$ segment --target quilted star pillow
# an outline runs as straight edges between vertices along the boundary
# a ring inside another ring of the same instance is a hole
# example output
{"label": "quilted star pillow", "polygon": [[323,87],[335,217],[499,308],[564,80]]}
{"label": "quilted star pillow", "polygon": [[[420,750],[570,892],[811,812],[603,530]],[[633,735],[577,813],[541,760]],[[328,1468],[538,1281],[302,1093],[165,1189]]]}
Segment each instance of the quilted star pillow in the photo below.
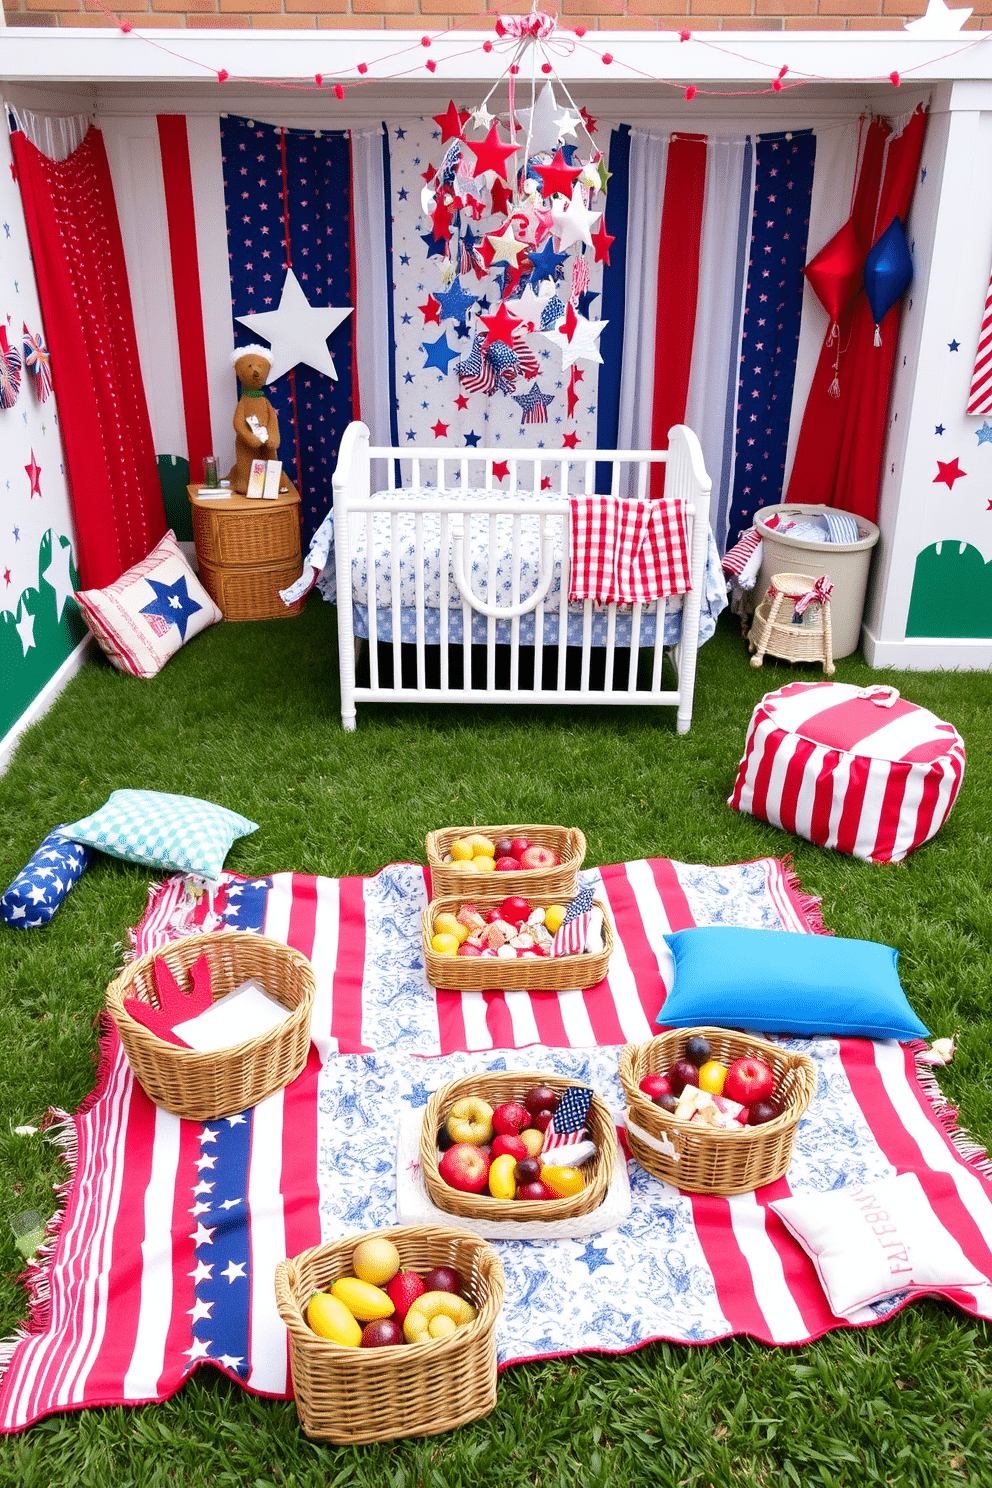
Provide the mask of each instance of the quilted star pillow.
{"label": "quilted star pillow", "polygon": [[76,822],[58,829],[59,833],[77,843],[83,843],[112,856],[151,867],[196,874],[212,880],[220,877],[230,845],[238,838],[256,831],[258,824],[215,803],[186,796],[139,789],[122,789],[114,791],[101,808]]}
{"label": "quilted star pillow", "polygon": [[90,630],[113,666],[139,677],[153,677],[189,639],[222,619],[222,613],[199,582],[170,530],[143,561],[133,566],[108,588],[79,591],[75,596]]}

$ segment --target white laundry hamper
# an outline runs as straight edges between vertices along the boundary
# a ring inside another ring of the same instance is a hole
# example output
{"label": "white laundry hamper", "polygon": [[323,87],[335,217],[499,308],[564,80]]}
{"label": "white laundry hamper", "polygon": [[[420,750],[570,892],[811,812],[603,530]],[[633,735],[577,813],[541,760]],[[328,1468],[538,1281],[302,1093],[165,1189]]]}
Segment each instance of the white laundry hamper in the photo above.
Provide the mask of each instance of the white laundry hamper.
{"label": "white laundry hamper", "polygon": [[832,580],[834,587],[831,597],[832,651],[834,658],[847,656],[858,649],[872,551],[879,538],[879,528],[867,519],[839,512],[856,522],[861,536],[858,541],[843,543],[809,541],[767,526],[768,519],[776,515],[794,519],[804,516],[815,517],[838,512],[834,507],[789,503],[761,509],[755,516],[754,525],[762,539],[762,563],[755,594],[755,606],[765,597],[773,574],[782,571],[805,574],[813,580],[825,574]]}

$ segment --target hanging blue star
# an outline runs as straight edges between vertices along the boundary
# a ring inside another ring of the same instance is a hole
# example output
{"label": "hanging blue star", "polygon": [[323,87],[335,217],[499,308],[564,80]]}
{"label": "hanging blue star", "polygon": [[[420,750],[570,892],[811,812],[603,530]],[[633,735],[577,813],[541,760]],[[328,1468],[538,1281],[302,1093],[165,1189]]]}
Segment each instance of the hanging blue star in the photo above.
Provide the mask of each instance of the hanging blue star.
{"label": "hanging blue star", "polygon": [[528,254],[532,267],[532,280],[535,285],[545,279],[550,279],[553,283],[558,276],[558,269],[569,258],[566,252],[555,252],[553,244],[553,237],[549,235],[543,247],[539,250],[533,250]]}
{"label": "hanging blue star", "polygon": [[591,318],[590,314],[592,303],[599,296],[598,292],[594,292],[588,290],[580,294],[577,308],[577,312],[580,317],[587,319]]}
{"label": "hanging blue star", "polygon": [[470,333],[470,329],[467,320],[457,322],[454,328],[459,339],[466,339]]}
{"label": "hanging blue star", "polygon": [[182,641],[186,640],[186,628],[188,619],[202,610],[202,606],[190,598],[185,576],[180,576],[171,586],[149,578],[145,580],[153,590],[155,599],[141,609],[141,613],[159,616],[169,624],[175,624],[179,630]]}
{"label": "hanging blue star", "polygon": [[983,421],[982,427],[975,430],[979,446],[986,443],[992,445],[992,425],[985,421]]}
{"label": "hanging blue star", "polygon": [[435,256],[439,256],[444,257],[447,244],[444,240],[435,241],[433,232],[429,232],[421,235],[421,239],[426,245],[428,258]]}
{"label": "hanging blue star", "polygon": [[459,321],[464,319],[471,306],[475,304],[477,296],[469,294],[462,285],[460,279],[456,278],[448,290],[434,293],[434,297],[441,309],[442,320],[450,318]]}
{"label": "hanging blue star", "polygon": [[442,333],[438,340],[432,343],[421,343],[421,348],[426,354],[424,370],[433,367],[446,374],[451,361],[458,359],[459,353],[448,345],[446,331]]}

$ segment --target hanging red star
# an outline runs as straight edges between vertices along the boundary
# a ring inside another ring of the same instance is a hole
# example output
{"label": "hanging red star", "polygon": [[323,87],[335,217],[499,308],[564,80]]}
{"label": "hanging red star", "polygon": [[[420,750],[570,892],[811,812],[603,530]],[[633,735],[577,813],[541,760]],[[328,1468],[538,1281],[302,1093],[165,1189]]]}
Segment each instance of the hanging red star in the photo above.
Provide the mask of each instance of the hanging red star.
{"label": "hanging red star", "polygon": [[579,396],[576,387],[577,379],[575,375],[577,369],[573,363],[571,371],[572,375],[570,378],[567,390],[567,417],[572,418],[579,400]]}
{"label": "hanging red star", "polygon": [[427,303],[418,307],[424,317],[424,325],[432,323],[440,324],[440,315],[441,307],[439,303],[432,295],[428,295]]}
{"label": "hanging red star", "polygon": [[506,216],[513,201],[512,190],[501,180],[497,179],[493,184],[490,191],[492,213]]}
{"label": "hanging red star", "polygon": [[569,301],[566,310],[563,326],[564,333],[568,341],[571,342],[578,324],[578,318],[573,304]]}
{"label": "hanging red star", "polygon": [[590,135],[595,132],[597,125],[597,120],[590,115],[585,107],[581,107],[579,113]]}
{"label": "hanging red star", "polygon": [[508,158],[516,154],[518,147],[512,143],[504,144],[500,139],[497,125],[493,123],[484,141],[477,143],[466,141],[466,148],[476,156],[476,163],[472,178],[476,178],[489,170],[494,171],[498,180],[509,182],[507,167]]}
{"label": "hanging red star", "polygon": [[442,114],[433,117],[440,128],[442,144],[451,139],[460,139],[465,124],[470,116],[468,112],[459,111],[453,101],[449,101],[448,109]]}
{"label": "hanging red star", "polygon": [[41,467],[37,464],[33,449],[32,448],[30,464],[24,468],[29,478],[30,484],[30,497],[32,498],[36,495],[41,497],[40,481]]}
{"label": "hanging red star", "polygon": [[609,251],[610,247],[615,240],[615,236],[607,234],[605,223],[605,213],[601,220],[599,228],[596,232],[592,234],[591,240],[595,250],[595,262],[603,262],[608,268],[610,265],[610,256]]}
{"label": "hanging red star", "polygon": [[578,435],[573,431],[563,437],[562,444],[562,448],[567,449],[574,450],[579,442]]}
{"label": "hanging red star", "polygon": [[954,482],[958,479],[966,476],[967,472],[960,469],[958,456],[952,462],[937,461],[938,467],[938,474],[931,483],[945,483],[949,490],[953,489]]}
{"label": "hanging red star", "polygon": [[433,236],[435,241],[449,241],[451,234],[451,213],[448,206],[442,198],[438,198],[432,214]]}
{"label": "hanging red star", "polygon": [[496,312],[490,316],[480,316],[479,318],[489,329],[482,348],[485,349],[494,342],[501,341],[508,345],[512,345],[513,332],[522,325],[521,319],[509,312],[505,303],[501,302]]}
{"label": "hanging red star", "polygon": [[439,439],[447,436],[449,426],[439,421],[432,426],[432,431],[436,439]]}
{"label": "hanging red star", "polygon": [[581,175],[582,167],[571,167],[566,162],[560,146],[551,163],[546,165],[536,165],[532,168],[541,178],[543,195],[547,200],[556,194],[571,198],[574,181]]}

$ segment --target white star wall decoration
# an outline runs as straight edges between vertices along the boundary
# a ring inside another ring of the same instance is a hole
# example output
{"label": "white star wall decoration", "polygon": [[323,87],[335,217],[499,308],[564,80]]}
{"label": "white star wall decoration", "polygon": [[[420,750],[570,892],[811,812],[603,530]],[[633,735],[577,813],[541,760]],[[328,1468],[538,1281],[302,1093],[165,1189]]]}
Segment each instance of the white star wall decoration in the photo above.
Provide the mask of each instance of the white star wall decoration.
{"label": "white star wall decoration", "polygon": [[335,365],[326,343],[328,338],[352,312],[352,308],[314,307],[309,303],[293,271],[288,269],[279,305],[275,310],[235,317],[243,324],[270,343],[274,359],[266,382],[272,383],[291,369],[302,363],[337,381]]}

